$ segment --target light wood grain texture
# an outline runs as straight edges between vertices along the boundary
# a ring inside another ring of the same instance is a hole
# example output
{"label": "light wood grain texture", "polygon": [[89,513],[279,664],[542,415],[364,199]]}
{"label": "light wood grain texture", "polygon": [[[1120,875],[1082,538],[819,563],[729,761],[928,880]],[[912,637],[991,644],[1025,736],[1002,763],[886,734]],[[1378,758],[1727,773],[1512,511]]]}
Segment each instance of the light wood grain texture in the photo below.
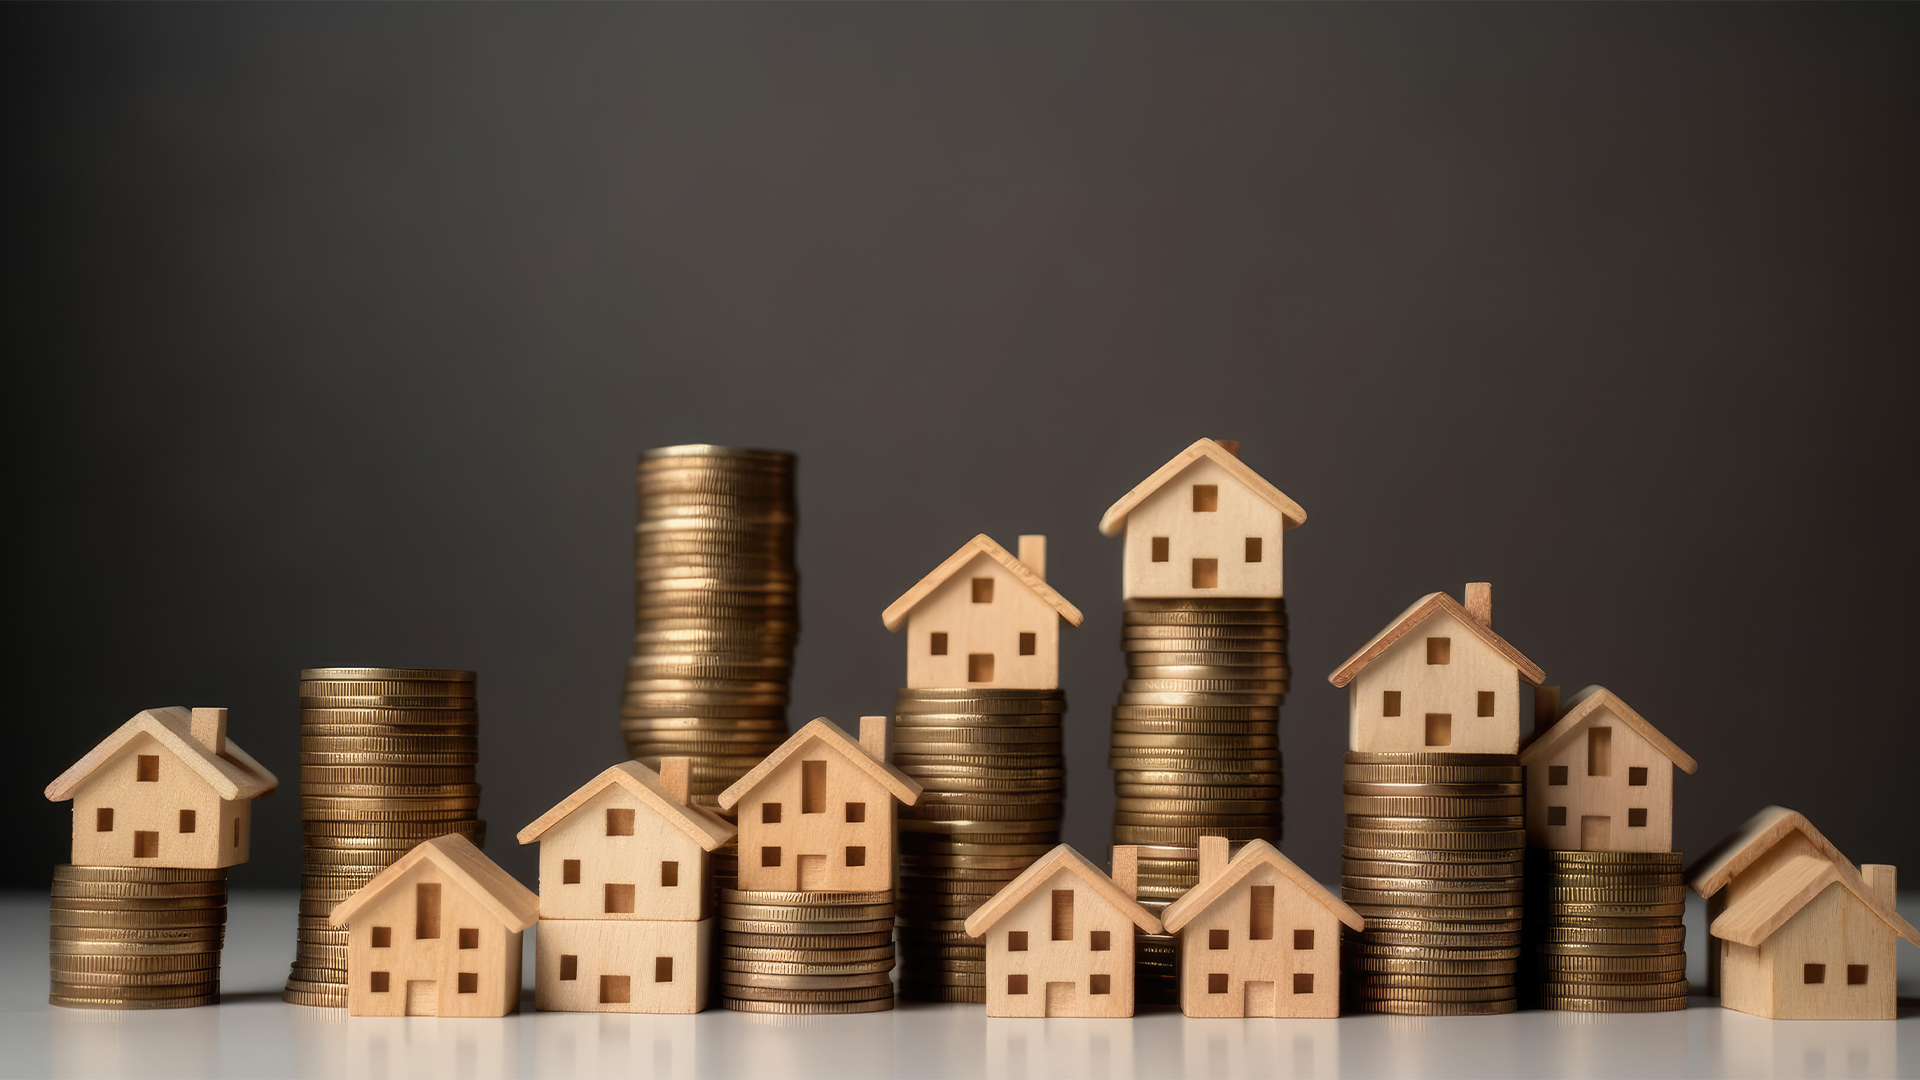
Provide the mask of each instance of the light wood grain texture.
{"label": "light wood grain texture", "polygon": [[[1693,774],[1699,765],[1621,699],[1601,686],[1588,686],[1570,700],[1567,713],[1523,748],[1519,756],[1526,771],[1526,819],[1529,846],[1553,850],[1587,849],[1580,832],[1583,818],[1597,816],[1609,819],[1607,851],[1663,852],[1671,850],[1674,768]],[[1591,754],[1596,729],[1607,731],[1604,761]],[[1644,824],[1633,824],[1639,810]]]}
{"label": "light wood grain texture", "polygon": [[[1123,598],[1207,596],[1274,597],[1284,596],[1282,534],[1304,523],[1307,512],[1213,439],[1201,439],[1176,456],[1107,510],[1099,526],[1103,535],[1116,536],[1123,530]],[[1214,575],[1205,578],[1196,574],[1195,560],[1210,560]],[[1258,559],[1251,558],[1250,540],[1258,542]]]}
{"label": "light wood grain texture", "polygon": [[535,1006],[542,1011],[691,1014],[706,1008],[714,921],[641,921],[555,920],[542,918],[536,931]]}
{"label": "light wood grain texture", "polygon": [[[1336,685],[1350,689],[1350,749],[1361,752],[1431,752],[1512,754],[1518,751],[1522,710],[1533,706],[1533,695],[1524,684],[1543,681],[1540,669],[1444,593],[1432,593],[1412,605],[1329,678]],[[1482,693],[1492,693],[1491,715],[1480,716]]]}
{"label": "light wood grain texture", "polygon": [[[884,611],[883,622],[890,630],[906,629],[908,688],[977,686],[999,688],[1050,689],[1058,687],[1058,651],[1061,620],[1077,627],[1083,619],[1082,612],[1044,582],[1044,536],[1022,536],[1022,549],[1040,558],[1040,570],[1030,567],[983,534],[972,539]],[[990,666],[971,659],[991,655]],[[1030,637],[1030,651],[1023,651],[1023,635]],[[990,670],[990,679],[976,678]]]}

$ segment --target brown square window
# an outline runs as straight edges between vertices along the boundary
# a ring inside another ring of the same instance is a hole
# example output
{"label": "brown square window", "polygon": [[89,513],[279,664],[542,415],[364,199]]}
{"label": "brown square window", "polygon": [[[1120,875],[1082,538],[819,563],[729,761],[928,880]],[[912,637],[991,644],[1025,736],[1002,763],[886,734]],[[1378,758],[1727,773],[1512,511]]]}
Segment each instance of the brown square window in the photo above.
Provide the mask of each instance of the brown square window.
{"label": "brown square window", "polygon": [[1169,561],[1169,537],[1152,537],[1151,542],[1151,562],[1161,563]]}
{"label": "brown square window", "polygon": [[1565,806],[1548,806],[1547,811],[1547,825],[1552,826],[1565,826],[1567,814]]}
{"label": "brown square window", "polygon": [[1192,560],[1191,587],[1198,589],[1218,588],[1218,560],[1213,558],[1196,558]]}
{"label": "brown square window", "polygon": [[1107,974],[1090,974],[1089,979],[1089,995],[1107,995],[1111,993],[1111,976]]}
{"label": "brown square window", "polygon": [[930,655],[943,656],[948,654],[948,635],[944,632],[932,632],[930,636]]}
{"label": "brown square window", "polygon": [[1208,994],[1225,994],[1229,992],[1230,978],[1227,973],[1209,973],[1208,978]]}
{"label": "brown square window", "polygon": [[188,834],[196,832],[197,824],[197,816],[196,811],[189,809],[179,810],[178,821],[178,831],[183,834]]}
{"label": "brown square window", "polygon": [[1849,964],[1846,968],[1846,979],[1847,985],[1866,985],[1868,981],[1868,965],[1860,964]]}
{"label": "brown square window", "polygon": [[1218,486],[1209,484],[1194,484],[1192,488],[1192,512],[1217,512],[1218,506]]}
{"label": "brown square window", "polygon": [[1548,785],[1553,786],[1564,786],[1568,784],[1568,767],[1564,765],[1548,766]]}
{"label": "brown square window", "polygon": [[1028,931],[1010,931],[1008,934],[1007,947],[1010,952],[1028,951]]}
{"label": "brown square window", "polygon": [[988,604],[993,602],[994,594],[994,579],[987,577],[971,579],[971,599],[974,604]]}
{"label": "brown square window", "polygon": [[673,958],[669,956],[660,956],[655,959],[654,982],[659,983],[673,983]]}
{"label": "brown square window", "polygon": [[861,867],[866,865],[866,846],[848,846],[845,850],[845,866],[850,867]]}
{"label": "brown square window", "polygon": [[155,755],[138,755],[136,766],[136,782],[157,782],[159,778],[159,757]]}
{"label": "brown square window", "polygon": [[1630,828],[1641,828],[1647,826],[1648,812],[1646,808],[1629,808],[1628,813],[1628,819],[1627,823]]}
{"label": "brown square window", "polygon": [[1314,975],[1310,973],[1295,973],[1292,977],[1292,992],[1297,995],[1302,994],[1312,994],[1314,990]]}
{"label": "brown square window", "polygon": [[994,677],[994,654],[969,654],[967,681],[971,683],[983,683],[992,682]]}
{"label": "brown square window", "polygon": [[781,848],[776,846],[763,846],[761,850],[761,867],[777,867],[781,865]]}
{"label": "brown square window", "polygon": [[372,993],[388,993],[390,989],[390,973],[386,971],[374,971],[370,973],[369,988]]}
{"label": "brown square window", "polygon": [[678,861],[662,861],[661,865],[660,884],[663,888],[678,887]]}
{"label": "brown square window", "polygon": [[1825,964],[1808,963],[1803,966],[1803,980],[1805,984],[1823,984],[1825,977]]}
{"label": "brown square window", "polygon": [[1018,647],[1019,655],[1026,656],[1035,655],[1037,650],[1037,634],[1030,632],[1021,632],[1018,639]]}
{"label": "brown square window", "polygon": [[782,822],[782,804],[777,802],[766,802],[762,804],[761,817],[763,824],[776,824]]}
{"label": "brown square window", "polygon": [[609,883],[605,885],[604,900],[604,909],[606,913],[617,914],[632,914],[635,910],[635,886],[631,884],[621,884]]}
{"label": "brown square window", "polygon": [[1451,745],[1451,715],[1444,713],[1428,713],[1425,717],[1425,745],[1431,747]]}
{"label": "brown square window", "polygon": [[1315,949],[1315,931],[1311,929],[1295,929],[1293,933],[1292,948],[1297,951],[1307,951]]}
{"label": "brown square window", "polygon": [[1648,769],[1644,767],[1628,767],[1628,786],[1646,786],[1648,782]]}
{"label": "brown square window", "polygon": [[458,929],[458,948],[462,950],[474,950],[480,947],[480,931],[476,928],[463,928]]}
{"label": "brown square window", "polygon": [[863,823],[866,819],[864,802],[847,802],[845,806],[845,820],[849,823]]}
{"label": "brown square window", "polygon": [[1496,702],[1495,691],[1478,691],[1477,696],[1477,707],[1476,716],[1481,717],[1494,717],[1496,710]]}
{"label": "brown square window", "polygon": [[461,994],[474,994],[478,992],[478,974],[473,972],[460,972],[457,976],[457,991]]}
{"label": "brown square window", "polygon": [[606,836],[634,836],[634,810],[630,808],[609,808],[606,812]]}
{"label": "brown square window", "polygon": [[134,858],[157,858],[159,854],[158,831],[136,831],[134,835]]}
{"label": "brown square window", "polygon": [[1450,638],[1442,637],[1427,637],[1426,642],[1426,662],[1430,665],[1450,665]]}
{"label": "brown square window", "polygon": [[1224,950],[1229,948],[1229,932],[1221,927],[1208,930],[1208,946],[1210,950]]}
{"label": "brown square window", "polygon": [[96,810],[96,832],[112,832],[114,828],[114,812],[112,808],[103,807]]}
{"label": "brown square window", "polygon": [[1089,951],[1111,951],[1111,932],[1103,930],[1090,931]]}
{"label": "brown square window", "polygon": [[1007,994],[1012,995],[1026,995],[1028,991],[1028,977],[1024,974],[1008,974],[1007,979]]}
{"label": "brown square window", "polygon": [[565,859],[562,865],[562,884],[578,884],[581,880],[581,861],[577,859]]}
{"label": "brown square window", "polygon": [[626,975],[601,975],[599,982],[599,1001],[603,1004],[626,1004],[631,1002],[631,977]]}
{"label": "brown square window", "polygon": [[575,981],[578,977],[578,955],[563,954],[560,958],[559,967],[559,980],[564,981]]}
{"label": "brown square window", "polygon": [[1250,563],[1259,563],[1263,561],[1263,539],[1259,537],[1246,537],[1245,542],[1245,562]]}
{"label": "brown square window", "polygon": [[371,927],[370,942],[371,948],[382,949],[391,947],[392,935],[391,927],[383,926]]}
{"label": "brown square window", "polygon": [[1401,691],[1390,690],[1382,692],[1382,715],[1386,717],[1397,717],[1401,715]]}

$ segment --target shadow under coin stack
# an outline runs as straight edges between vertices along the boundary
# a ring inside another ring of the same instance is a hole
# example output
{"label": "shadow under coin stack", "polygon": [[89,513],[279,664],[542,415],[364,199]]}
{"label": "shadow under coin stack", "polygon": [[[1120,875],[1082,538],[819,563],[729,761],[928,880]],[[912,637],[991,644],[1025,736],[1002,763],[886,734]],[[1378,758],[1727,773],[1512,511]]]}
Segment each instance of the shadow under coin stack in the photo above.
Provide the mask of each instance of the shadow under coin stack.
{"label": "shadow under coin stack", "polygon": [[892,937],[895,914],[894,894],[890,891],[857,893],[745,891],[723,888],[719,904],[720,947],[717,977],[722,1005],[733,1011],[775,1014],[838,1014],[886,1011],[894,1007],[894,989],[890,974],[895,962]]}
{"label": "shadow under coin stack", "polygon": [[1611,1013],[1678,1011],[1687,1007],[1683,871],[1679,852],[1596,852],[1531,849],[1528,853],[1528,940],[1534,1001],[1542,1009]]}
{"label": "shadow under coin stack", "polygon": [[1488,1015],[1515,1011],[1521,943],[1525,830],[1522,817],[1521,768],[1516,754],[1348,753],[1343,766],[1346,822],[1343,856],[1342,898],[1367,921],[1364,933],[1345,932],[1342,957],[1347,1010],[1412,1015]]}
{"label": "shadow under coin stack", "polygon": [[227,900],[227,870],[56,865],[52,889],[49,1003],[63,1007],[125,1010],[180,1008],[219,1003],[220,968]]}
{"label": "shadow under coin stack", "polygon": [[908,1000],[985,1003],[985,944],[967,935],[963,920],[1059,842],[1065,787],[1061,737],[1066,700],[1059,689],[902,689],[897,693],[892,763],[924,787],[918,803],[899,810],[901,995]]}
{"label": "shadow under coin stack", "polygon": [[422,841],[457,831],[479,846],[485,843],[485,823],[478,819],[476,675],[471,671],[395,668],[332,668],[302,670],[301,814],[304,837],[304,861],[295,958],[283,998],[291,1004],[346,1007],[347,931],[330,925],[332,908]]}
{"label": "shadow under coin stack", "polygon": [[[1156,914],[1198,883],[1197,842],[1201,835],[1221,836],[1237,843],[1260,838],[1278,844],[1282,833],[1282,761],[1278,741],[1279,710],[1289,683],[1285,601],[1281,598],[1171,598],[1124,600],[1122,640],[1129,672],[1113,714],[1110,760],[1116,783],[1115,845],[1141,845],[1139,902]],[[1172,937],[1141,935],[1136,938],[1136,998],[1143,1003],[1178,1002]]]}

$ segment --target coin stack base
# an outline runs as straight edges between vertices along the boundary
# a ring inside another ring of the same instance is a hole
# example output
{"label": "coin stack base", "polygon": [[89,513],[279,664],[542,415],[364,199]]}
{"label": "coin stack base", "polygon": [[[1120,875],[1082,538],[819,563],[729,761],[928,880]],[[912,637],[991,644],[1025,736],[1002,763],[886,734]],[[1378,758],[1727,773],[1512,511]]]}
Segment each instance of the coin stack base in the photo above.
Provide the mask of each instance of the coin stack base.
{"label": "coin stack base", "polygon": [[49,1004],[67,1008],[133,1010],[182,1008],[219,1003],[221,953],[227,913],[227,870],[59,865],[55,867],[51,905]]}
{"label": "coin stack base", "polygon": [[1686,974],[1682,856],[1679,852],[1591,852],[1528,850],[1527,933],[1531,997],[1540,1009],[1613,1013],[1676,1011],[1687,1008],[1689,990]]}
{"label": "coin stack base", "polygon": [[1516,1011],[1522,931],[1524,848],[1520,765],[1516,754],[1347,753],[1344,768],[1346,823],[1343,856],[1342,898],[1367,921],[1367,930],[1343,936],[1343,985],[1348,1011],[1413,1015],[1486,1015]]}
{"label": "coin stack base", "polygon": [[894,1007],[892,927],[896,913],[892,890],[862,893],[740,891],[722,890],[718,913],[721,936],[718,982],[722,1006],[735,1011],[780,1014],[838,1014],[886,1011]]}

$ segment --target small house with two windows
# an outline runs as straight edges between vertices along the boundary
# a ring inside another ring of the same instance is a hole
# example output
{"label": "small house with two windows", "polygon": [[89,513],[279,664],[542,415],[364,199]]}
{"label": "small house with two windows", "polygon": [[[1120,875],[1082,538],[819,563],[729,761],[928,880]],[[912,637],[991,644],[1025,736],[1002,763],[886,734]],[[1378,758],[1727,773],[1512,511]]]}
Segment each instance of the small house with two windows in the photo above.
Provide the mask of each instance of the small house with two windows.
{"label": "small house with two windows", "polygon": [[1660,852],[1671,851],[1674,769],[1694,774],[1698,763],[1611,691],[1596,685],[1586,687],[1569,701],[1567,711],[1523,748],[1520,755],[1526,783],[1526,823],[1529,846],[1549,850]]}
{"label": "small house with two windows", "polygon": [[887,608],[881,616],[889,631],[907,630],[907,688],[987,687],[1029,689],[1058,688],[1059,623],[1079,626],[1084,615],[1046,582],[1045,536],[1021,535],[1017,559],[985,534],[975,536]]}
{"label": "small house with two windows", "polygon": [[1283,597],[1282,536],[1307,520],[1304,509],[1240,460],[1238,442],[1202,438],[1159,468],[1106,511],[1098,528],[1108,537],[1123,535],[1123,599],[1199,597],[1274,598]]}

